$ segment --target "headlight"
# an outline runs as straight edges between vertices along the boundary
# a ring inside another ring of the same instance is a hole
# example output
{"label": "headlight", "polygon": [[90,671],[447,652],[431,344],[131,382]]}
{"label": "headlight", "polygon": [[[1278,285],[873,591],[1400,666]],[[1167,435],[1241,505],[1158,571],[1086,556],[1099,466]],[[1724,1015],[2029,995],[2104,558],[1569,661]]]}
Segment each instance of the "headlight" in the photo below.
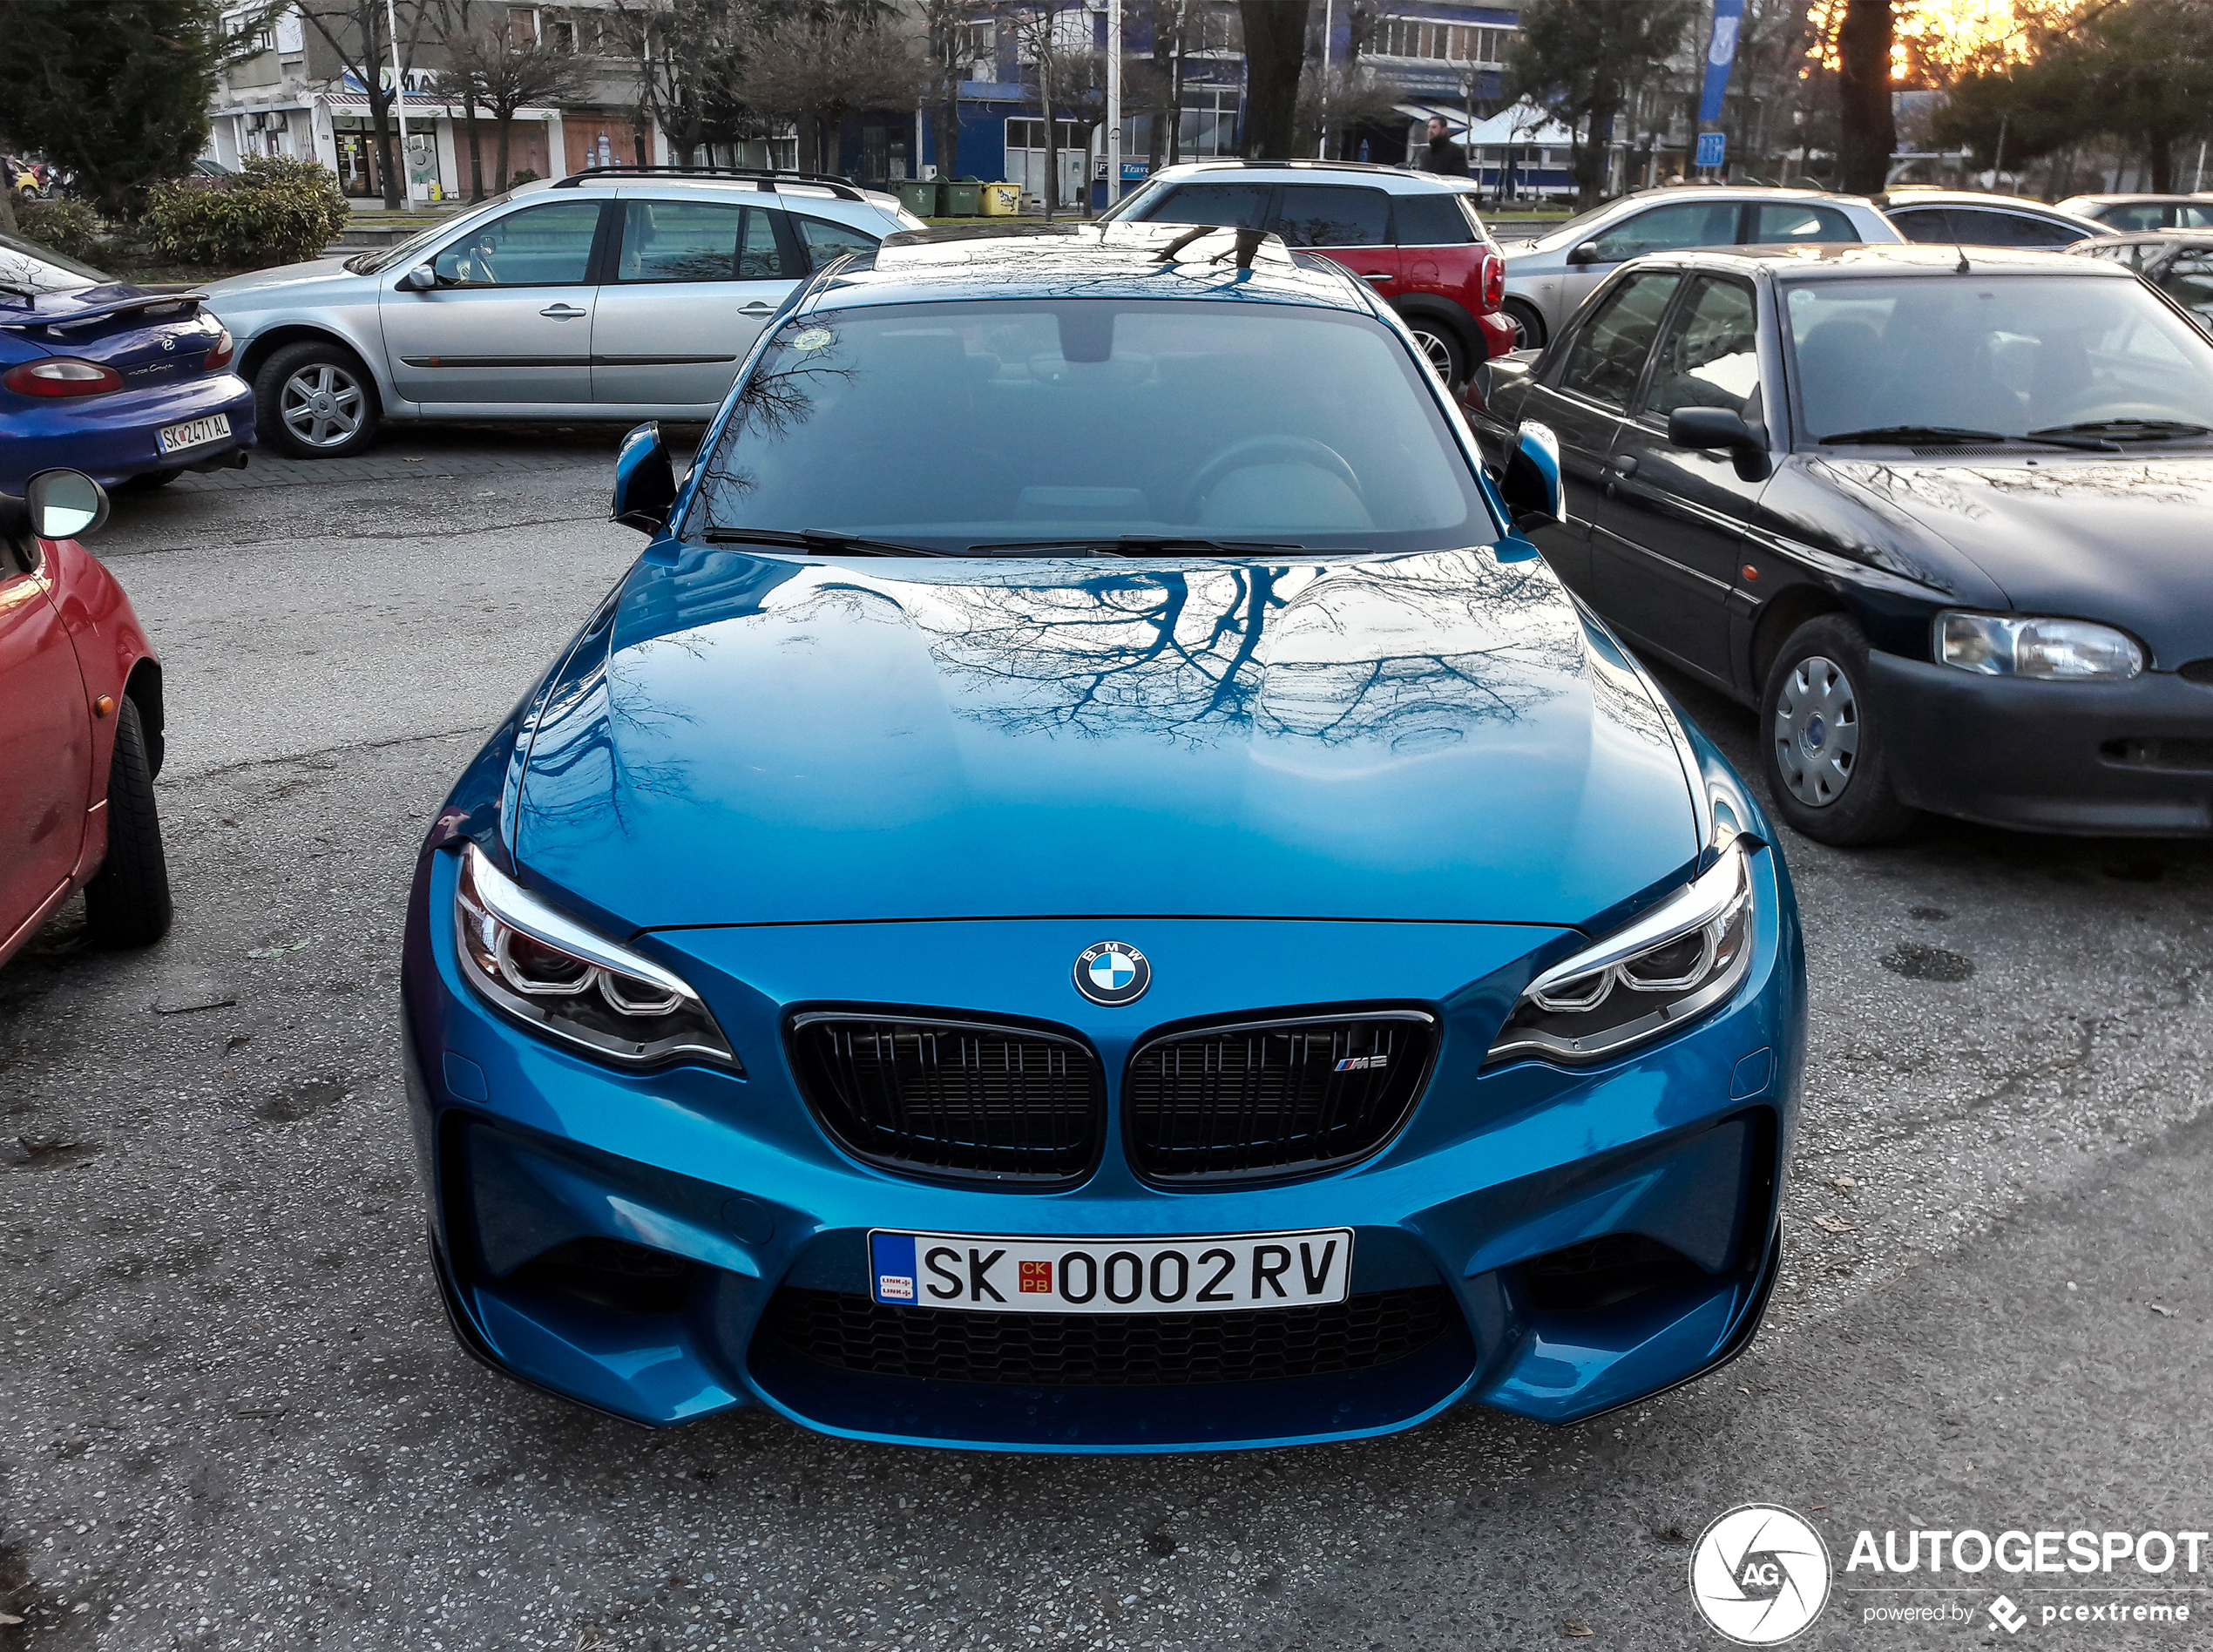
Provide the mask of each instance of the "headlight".
{"label": "headlight", "polygon": [[2126,680],[2140,674],[2144,664],[2142,648],[2130,636],[2113,627],[2083,620],[2047,618],[2015,618],[1947,611],[1938,616],[1938,657],[1942,662],[1973,673],[2046,680]]}
{"label": "headlight", "polygon": [[1491,1050],[1487,1062],[1527,1055],[1572,1064],[1595,1062],[1676,1028],[1726,999],[1743,978],[1749,961],[1753,900],[1746,852],[1732,845],[1707,873],[1616,934],[1543,972],[1526,988]]}
{"label": "headlight", "polygon": [[626,1064],[642,1066],[685,1058],[703,1059],[737,1068],[737,1059],[706,1005],[682,979],[657,963],[597,935],[526,892],[499,871],[472,842],[464,850],[454,906],[457,937],[464,972],[480,993],[505,1012],[554,1037]]}

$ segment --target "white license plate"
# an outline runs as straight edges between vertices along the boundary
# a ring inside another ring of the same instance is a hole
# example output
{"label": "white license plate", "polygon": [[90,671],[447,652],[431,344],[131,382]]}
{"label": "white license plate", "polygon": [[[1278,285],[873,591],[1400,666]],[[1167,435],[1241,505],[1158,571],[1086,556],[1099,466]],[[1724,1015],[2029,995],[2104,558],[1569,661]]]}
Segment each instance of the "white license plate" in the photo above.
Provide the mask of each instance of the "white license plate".
{"label": "white license plate", "polygon": [[882,1304],[985,1311],[1091,1314],[1233,1311],[1341,1302],[1347,1297],[1353,1236],[1350,1229],[1268,1234],[1136,1240],[1074,1240],[1055,1237],[1006,1237],[873,1230],[868,1239],[873,1299]]}
{"label": "white license plate", "polygon": [[157,434],[160,451],[166,456],[228,437],[232,432],[227,414],[216,414],[160,428]]}

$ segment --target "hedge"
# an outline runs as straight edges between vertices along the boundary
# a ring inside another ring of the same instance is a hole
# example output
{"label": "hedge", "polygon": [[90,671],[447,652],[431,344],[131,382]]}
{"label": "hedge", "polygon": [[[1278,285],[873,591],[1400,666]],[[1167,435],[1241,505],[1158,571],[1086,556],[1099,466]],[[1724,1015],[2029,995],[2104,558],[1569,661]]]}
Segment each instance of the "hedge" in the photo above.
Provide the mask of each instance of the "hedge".
{"label": "hedge", "polygon": [[159,259],[186,265],[253,267],[315,259],[346,224],[349,211],[333,173],[317,162],[282,157],[247,157],[239,176],[218,179],[190,178],[157,185],[139,228],[146,247]]}

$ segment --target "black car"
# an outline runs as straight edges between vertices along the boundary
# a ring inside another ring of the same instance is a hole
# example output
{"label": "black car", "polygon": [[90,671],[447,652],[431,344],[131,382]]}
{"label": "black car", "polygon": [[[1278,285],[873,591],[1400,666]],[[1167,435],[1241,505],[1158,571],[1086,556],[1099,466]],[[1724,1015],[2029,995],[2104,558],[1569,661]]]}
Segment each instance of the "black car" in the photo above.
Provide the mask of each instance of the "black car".
{"label": "black car", "polygon": [[1563,579],[1634,645],[1757,708],[1767,775],[1779,810],[1802,832],[1835,844],[1882,841],[1925,809],[2006,826],[2061,832],[2197,835],[2213,829],[2213,342],[2167,299],[2115,264],[2049,253],[1920,247],[1747,248],[1652,256],[1623,267],[1540,355],[1506,357],[1479,372],[1465,396],[1472,424],[1516,494],[1515,430],[1533,423],[1551,431],[1566,491],[1565,519],[1531,524],[1535,538]]}

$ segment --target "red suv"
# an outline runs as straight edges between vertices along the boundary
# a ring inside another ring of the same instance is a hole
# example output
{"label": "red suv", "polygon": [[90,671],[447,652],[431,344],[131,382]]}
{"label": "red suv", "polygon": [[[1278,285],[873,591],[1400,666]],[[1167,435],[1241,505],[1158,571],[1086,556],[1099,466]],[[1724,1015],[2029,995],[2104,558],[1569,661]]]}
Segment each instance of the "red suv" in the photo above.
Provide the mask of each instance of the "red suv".
{"label": "red suv", "polygon": [[1506,276],[1504,257],[1477,214],[1475,186],[1469,181],[1350,162],[1215,160],[1164,168],[1106,215],[1111,219],[1266,228],[1293,247],[1322,254],[1353,271],[1390,301],[1416,335],[1433,366],[1451,384],[1463,381],[1478,363],[1516,349],[1516,328],[1501,310]]}
{"label": "red suv", "polygon": [[171,922],[171,898],[152,786],[163,754],[160,667],[119,584],[75,541],[97,529],[108,513],[106,498],[92,479],[72,471],[48,470],[30,477],[24,497],[0,496],[0,965],[78,888],[86,890],[88,925],[95,940],[106,944],[146,944],[161,937]]}

